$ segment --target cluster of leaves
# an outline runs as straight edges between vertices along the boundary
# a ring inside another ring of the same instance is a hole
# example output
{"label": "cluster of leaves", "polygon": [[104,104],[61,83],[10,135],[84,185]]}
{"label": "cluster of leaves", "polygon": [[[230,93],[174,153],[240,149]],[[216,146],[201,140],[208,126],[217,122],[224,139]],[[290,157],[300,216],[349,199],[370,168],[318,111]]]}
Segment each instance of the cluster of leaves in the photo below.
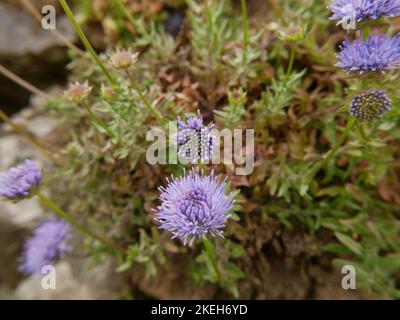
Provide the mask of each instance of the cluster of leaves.
{"label": "cluster of leaves", "polygon": [[[237,210],[228,227],[227,238],[217,242],[216,251],[222,275],[222,285],[235,297],[241,297],[238,287],[239,281],[249,281],[241,268],[248,250],[260,250],[243,240],[248,227],[261,215],[265,220],[278,221],[291,231],[300,223],[307,227],[309,233],[316,238],[322,229],[330,234],[329,239],[324,238],[326,254],[333,254],[337,265],[351,264],[356,267],[359,285],[377,296],[398,296],[394,280],[400,269],[399,252],[399,199],[400,181],[396,159],[400,154],[399,102],[394,95],[400,80],[394,72],[384,84],[393,97],[393,111],[382,121],[361,126],[350,134],[347,142],[311,182],[303,179],[311,166],[335,145],[348,116],[339,109],[348,103],[344,96],[359,87],[339,71],[332,68],[337,37],[328,31],[329,21],[324,3],[304,0],[270,1],[272,11],[260,19],[256,15],[251,19],[249,42],[244,53],[241,17],[229,0],[200,1],[186,0],[186,27],[176,40],[163,29],[161,13],[149,17],[138,12],[133,26],[118,12],[111,11],[119,35],[115,46],[129,47],[142,52],[132,74],[153,106],[168,119],[174,119],[185,111],[193,111],[200,106],[204,118],[214,119],[220,128],[256,128],[255,169],[251,177],[232,177],[232,188],[239,193]],[[145,134],[155,123],[137,95],[131,88],[129,79],[122,73],[114,72],[118,81],[111,94],[105,95],[104,81],[98,68],[85,58],[75,58],[71,65],[71,79],[87,79],[96,86],[90,101],[92,110],[106,122],[112,133],[111,139],[91,122],[84,111],[62,99],[50,103],[49,108],[64,118],[68,139],[61,152],[65,155],[65,164],[51,182],[58,185],[60,199],[71,212],[84,218],[97,229],[129,247],[127,258],[118,266],[118,271],[127,271],[136,263],[143,264],[148,275],[155,276],[159,264],[169,264],[168,253],[189,260],[189,269],[181,271],[190,274],[197,284],[218,281],[208,256],[203,252],[192,250],[178,250],[172,241],[154,228],[152,208],[157,204],[157,186],[163,184],[163,176],[180,173],[182,166],[151,166],[146,163],[145,154],[147,145]],[[292,39],[284,31],[294,26],[300,28],[299,35]],[[217,170],[226,175],[232,172],[231,167],[221,165]]]}

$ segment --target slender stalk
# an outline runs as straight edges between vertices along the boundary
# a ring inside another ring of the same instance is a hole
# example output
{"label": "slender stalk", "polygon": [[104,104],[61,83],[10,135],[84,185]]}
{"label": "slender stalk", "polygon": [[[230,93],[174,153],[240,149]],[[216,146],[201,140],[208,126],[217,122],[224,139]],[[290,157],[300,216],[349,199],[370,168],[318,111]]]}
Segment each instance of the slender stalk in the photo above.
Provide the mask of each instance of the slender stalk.
{"label": "slender stalk", "polygon": [[130,22],[134,27],[135,25],[135,21],[133,17],[124,4],[121,0],[114,0],[114,1]]}
{"label": "slender stalk", "polygon": [[57,161],[52,152],[52,151],[48,150],[48,148],[40,142],[28,131],[24,128],[14,123],[5,113],[0,107],[0,118],[3,122],[8,124],[14,131],[24,138],[30,143],[52,160],[57,163]]}
{"label": "slender stalk", "polygon": [[85,47],[89,52],[94,60],[100,68],[111,84],[115,84],[116,83],[114,79],[101,61],[82,30],[75,18],[70,8],[66,2],[65,0],[59,0],[60,3],[70,20],[74,28]]}
{"label": "slender stalk", "polygon": [[368,135],[367,134],[363,125],[363,123],[360,123],[359,127],[358,127],[360,134],[365,141],[368,141],[369,139]]}
{"label": "slender stalk", "polygon": [[113,137],[113,134],[106,124],[99,118],[94,114],[89,105],[87,101],[83,101],[82,105],[89,115],[92,120],[98,125],[105,130],[107,134],[111,137]]}
{"label": "slender stalk", "polygon": [[77,222],[73,217],[68,214],[50,199],[38,190],[33,192],[39,197],[41,201],[54,211],[57,215],[68,222],[75,227],[80,231],[85,234],[95,239],[121,253],[125,254],[126,250],[118,245],[103,238]]}
{"label": "slender stalk", "polygon": [[52,99],[52,96],[46,93],[28,82],[17,75],[0,64],[0,73],[3,74],[3,75],[16,83],[30,92],[37,95],[42,98],[47,100]]}
{"label": "slender stalk", "polygon": [[289,60],[288,67],[286,75],[286,81],[287,81],[293,70],[294,61],[295,57],[295,48],[292,44],[290,51],[290,56]]}
{"label": "slender stalk", "polygon": [[218,283],[221,283],[221,275],[218,268],[215,256],[215,251],[213,246],[211,242],[206,238],[203,239],[203,244],[206,252],[211,261],[213,267],[217,277],[218,281]]}
{"label": "slender stalk", "polygon": [[368,38],[370,32],[370,28],[369,26],[365,26],[362,31],[362,37],[364,41]]}
{"label": "slender stalk", "polygon": [[126,68],[125,70],[126,74],[129,79],[132,86],[139,96],[140,98],[143,102],[148,110],[157,121],[160,124],[158,125],[163,125],[164,123],[164,121],[159,113],[154,109],[150,103],[142,93],[139,87],[136,82],[133,78],[130,73]]}
{"label": "slender stalk", "polygon": [[311,181],[313,178],[319,171],[321,169],[334,157],[338,150],[344,142],[349,134],[354,125],[356,121],[356,117],[350,117],[348,121],[344,131],[342,135],[337,143],[334,147],[327,155],[324,159],[313,166],[307,176],[307,181]]}
{"label": "slender stalk", "polygon": [[[52,29],[47,30],[50,31],[55,38],[61,43],[73,51],[77,54],[81,56],[85,56],[85,52],[83,51],[66,38],[65,36],[56,30]],[[42,20],[42,17],[36,9],[29,0],[18,0],[35,19],[41,24]]]}
{"label": "slender stalk", "polygon": [[204,166],[203,162],[200,161],[199,166],[200,173],[202,173],[204,168]]}
{"label": "slender stalk", "polygon": [[241,0],[242,15],[243,23],[243,63],[245,64],[247,61],[247,54],[249,41],[248,24],[247,11],[246,4],[246,0]]}

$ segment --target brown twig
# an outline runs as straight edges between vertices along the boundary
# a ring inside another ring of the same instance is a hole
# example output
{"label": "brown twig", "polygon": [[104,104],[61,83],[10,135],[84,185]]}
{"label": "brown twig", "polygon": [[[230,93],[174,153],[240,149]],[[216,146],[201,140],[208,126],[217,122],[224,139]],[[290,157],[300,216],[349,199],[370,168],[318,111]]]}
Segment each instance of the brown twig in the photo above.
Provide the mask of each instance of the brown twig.
{"label": "brown twig", "polygon": [[48,100],[53,98],[52,96],[46,93],[28,82],[17,75],[0,64],[0,73],[4,75],[6,77],[18,84],[30,92],[39,96],[44,99]]}

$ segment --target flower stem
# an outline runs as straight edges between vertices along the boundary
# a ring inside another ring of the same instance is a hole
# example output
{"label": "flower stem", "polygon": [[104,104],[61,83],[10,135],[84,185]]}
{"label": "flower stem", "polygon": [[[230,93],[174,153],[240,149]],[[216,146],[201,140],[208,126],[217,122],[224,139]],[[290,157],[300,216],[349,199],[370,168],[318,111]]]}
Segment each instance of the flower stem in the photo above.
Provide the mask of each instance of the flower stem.
{"label": "flower stem", "polygon": [[338,150],[344,142],[349,134],[351,130],[356,122],[356,118],[351,116],[348,121],[344,131],[342,135],[337,143],[324,159],[313,166],[310,171],[307,175],[306,182],[310,182],[319,171],[321,169],[334,157]]}
{"label": "flower stem", "polygon": [[85,47],[89,52],[94,60],[98,65],[111,84],[115,84],[116,83],[114,79],[101,61],[82,30],[75,18],[70,8],[66,2],[65,0],[59,0],[60,3],[70,20],[74,28]]}
{"label": "flower stem", "polygon": [[369,26],[365,26],[362,31],[362,36],[364,42],[368,37],[370,32],[370,28]]}
{"label": "flower stem", "polygon": [[134,27],[135,25],[135,21],[133,17],[124,4],[121,0],[114,0],[118,7],[119,7],[126,17],[130,22]]}
{"label": "flower stem", "polygon": [[212,244],[207,238],[203,238],[203,244],[206,252],[211,262],[217,277],[218,283],[221,284],[221,275],[218,268],[215,256],[215,252],[214,248]]}
{"label": "flower stem", "polygon": [[129,79],[132,86],[143,102],[148,110],[157,121],[160,124],[158,125],[163,125],[164,123],[164,121],[159,113],[154,109],[150,103],[142,93],[139,87],[128,70],[125,70],[126,74]]}
{"label": "flower stem", "polygon": [[113,134],[105,123],[99,118],[95,115],[88,104],[87,100],[86,102],[85,100],[82,104],[84,108],[87,112],[93,121],[104,130],[105,130],[107,134],[111,137],[113,137]]}
{"label": "flower stem", "polygon": [[295,57],[295,48],[292,44],[290,51],[290,55],[289,60],[288,67],[286,75],[286,79],[284,80],[288,81],[289,77],[291,74],[293,70],[294,61]]}
{"label": "flower stem", "polygon": [[246,4],[246,0],[241,0],[242,15],[243,23],[243,63],[244,65],[247,61],[247,53],[249,41],[248,24],[247,11]]}
{"label": "flower stem", "polygon": [[199,164],[199,170],[201,174],[203,174],[204,166],[203,162],[200,161]]}
{"label": "flower stem", "polygon": [[359,127],[358,127],[360,134],[365,141],[368,141],[369,139],[368,135],[367,134],[363,125],[363,123],[360,123]]}
{"label": "flower stem", "polygon": [[83,233],[97,240],[119,252],[125,254],[126,250],[118,245],[109,241],[94,233],[90,230],[84,226],[80,224],[71,216],[64,211],[56,204],[50,199],[38,190],[33,192],[40,198],[40,200],[44,203],[56,213],[60,217],[68,222],[79,230]]}

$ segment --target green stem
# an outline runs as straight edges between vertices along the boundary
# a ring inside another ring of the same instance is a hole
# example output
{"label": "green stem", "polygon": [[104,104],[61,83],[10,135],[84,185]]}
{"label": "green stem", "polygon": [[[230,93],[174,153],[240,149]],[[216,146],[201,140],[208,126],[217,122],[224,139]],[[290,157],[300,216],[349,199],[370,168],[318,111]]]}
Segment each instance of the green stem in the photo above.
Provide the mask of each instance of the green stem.
{"label": "green stem", "polygon": [[369,139],[368,135],[367,134],[363,125],[363,123],[360,123],[359,127],[358,127],[360,134],[365,141],[368,141]]}
{"label": "green stem", "polygon": [[125,70],[126,73],[129,79],[132,86],[143,102],[148,110],[157,121],[158,122],[160,126],[164,124],[164,121],[159,113],[154,109],[150,103],[142,93],[138,85],[131,75],[129,71],[127,70]]}
{"label": "green stem", "polygon": [[104,122],[94,114],[87,102],[86,101],[82,103],[82,104],[84,108],[87,112],[93,121],[102,128],[103,128],[110,137],[113,137],[113,134]]}
{"label": "green stem", "polygon": [[68,222],[79,230],[83,233],[101,242],[107,246],[112,247],[116,251],[120,252],[125,255],[126,250],[118,245],[109,241],[94,233],[90,230],[84,226],[75,221],[73,217],[68,214],[64,211],[56,204],[50,199],[38,190],[33,192],[40,198],[40,200],[44,203],[56,213],[60,217]]}
{"label": "green stem", "polygon": [[70,20],[74,28],[85,47],[89,52],[94,60],[98,65],[111,84],[115,84],[116,83],[114,79],[103,64],[93,48],[82,30],[75,18],[70,8],[66,2],[65,0],[59,0],[60,3]]}
{"label": "green stem", "polygon": [[292,44],[290,51],[290,56],[289,60],[288,67],[286,75],[286,81],[288,80],[293,70],[293,68],[295,57],[295,48]]}
{"label": "green stem", "polygon": [[362,36],[364,42],[368,37],[370,32],[370,28],[369,26],[365,26],[362,31]]}
{"label": "green stem", "polygon": [[218,268],[215,256],[215,251],[213,246],[211,242],[206,238],[203,239],[203,244],[206,252],[208,256],[211,261],[213,267],[217,277],[218,283],[221,283],[221,275]]}
{"label": "green stem", "polygon": [[204,168],[204,164],[200,161],[199,166],[200,173],[202,173],[202,172]]}
{"label": "green stem", "polygon": [[133,17],[130,12],[129,12],[124,4],[121,0],[114,0],[117,5],[127,18],[134,27],[136,25]]}
{"label": "green stem", "polygon": [[248,25],[247,10],[246,4],[246,0],[241,0],[242,15],[243,23],[243,63],[244,65],[247,61],[247,53],[249,41]]}
{"label": "green stem", "polygon": [[344,142],[348,136],[351,130],[356,122],[356,118],[354,117],[350,117],[343,133],[336,145],[334,147],[323,160],[314,165],[311,169],[307,177],[307,181],[311,181],[313,178],[319,171],[321,169],[334,157],[338,150]]}

